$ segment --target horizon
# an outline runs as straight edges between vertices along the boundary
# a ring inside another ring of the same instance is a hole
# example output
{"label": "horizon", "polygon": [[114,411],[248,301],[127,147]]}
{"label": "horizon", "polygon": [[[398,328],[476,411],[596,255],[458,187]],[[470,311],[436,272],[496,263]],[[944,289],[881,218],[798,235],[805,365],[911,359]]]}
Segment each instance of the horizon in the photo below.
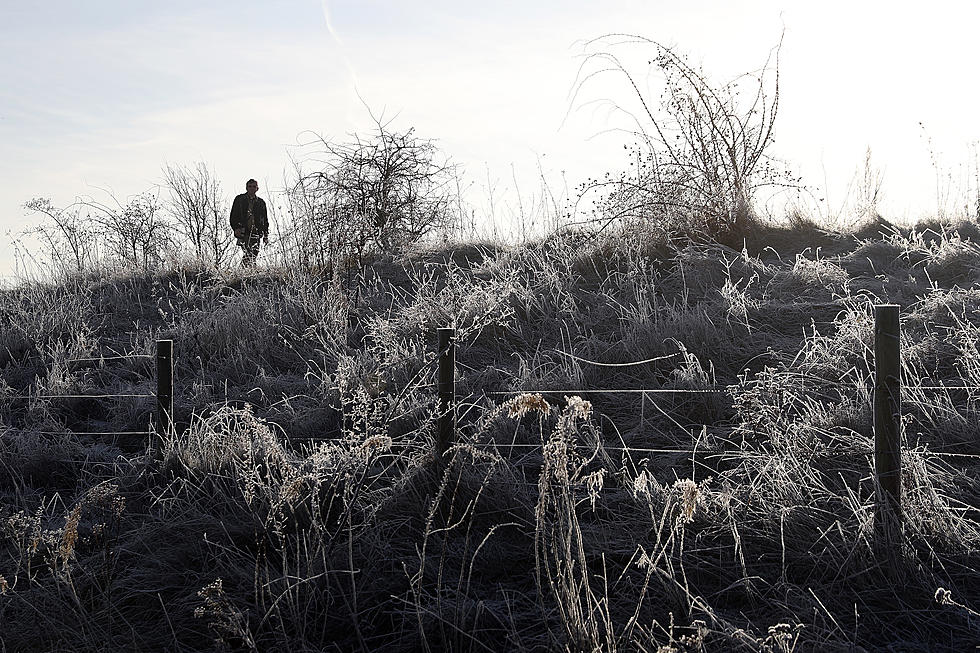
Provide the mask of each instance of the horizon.
{"label": "horizon", "polygon": [[[612,32],[633,32],[677,48],[717,83],[761,66],[785,28],[780,64],[780,107],[771,154],[783,160],[826,200],[812,209],[830,217],[841,210],[850,184],[870,148],[872,165],[883,173],[883,216],[898,223],[935,215],[947,182],[950,196],[975,192],[977,127],[968,112],[975,94],[964,81],[970,72],[969,29],[979,10],[946,3],[926,14],[835,2],[814,7],[790,7],[781,2],[693,3],[681,7],[623,0],[597,8],[585,2],[522,4],[514,2],[465,9],[434,0],[410,8],[395,3],[295,0],[289,4],[236,3],[233,10],[181,1],[165,7],[133,7],[117,0],[78,7],[66,2],[15,8],[2,26],[0,137],[4,142],[0,214],[4,232],[14,233],[38,220],[20,207],[35,196],[47,196],[58,206],[108,187],[121,200],[160,184],[164,164],[209,164],[228,198],[243,191],[244,180],[255,176],[267,197],[274,193],[303,134],[313,131],[339,141],[371,124],[368,108],[398,131],[414,127],[419,137],[436,139],[444,153],[464,168],[470,201],[486,229],[504,236],[517,230],[515,216],[539,193],[542,179],[559,195],[589,176],[626,167],[616,116],[585,104],[588,100],[629,98],[623,85],[610,78],[573,102],[569,101],[585,40]],[[0,276],[14,272],[10,238],[0,246]]]}

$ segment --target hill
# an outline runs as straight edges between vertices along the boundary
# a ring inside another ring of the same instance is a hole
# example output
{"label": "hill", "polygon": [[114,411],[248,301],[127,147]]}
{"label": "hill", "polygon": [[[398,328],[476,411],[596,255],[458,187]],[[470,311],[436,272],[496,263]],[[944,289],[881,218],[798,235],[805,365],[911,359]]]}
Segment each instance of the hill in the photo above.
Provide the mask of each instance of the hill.
{"label": "hill", "polygon": [[[980,643],[978,405],[980,378],[980,229],[973,223],[901,230],[878,224],[850,236],[803,227],[757,231],[742,247],[684,241],[665,246],[618,234],[557,236],[519,247],[465,242],[371,261],[362,269],[331,273],[293,269],[224,276],[203,270],[77,278],[61,284],[28,283],[0,293],[3,346],[0,350],[0,638],[6,650],[639,650],[965,650]],[[902,305],[904,410],[904,524],[900,545],[888,547],[876,527],[871,419],[873,306],[888,302]],[[455,326],[458,434],[446,457],[434,456],[436,328]],[[155,409],[153,356],[158,338],[175,341],[175,432],[143,434]]]}

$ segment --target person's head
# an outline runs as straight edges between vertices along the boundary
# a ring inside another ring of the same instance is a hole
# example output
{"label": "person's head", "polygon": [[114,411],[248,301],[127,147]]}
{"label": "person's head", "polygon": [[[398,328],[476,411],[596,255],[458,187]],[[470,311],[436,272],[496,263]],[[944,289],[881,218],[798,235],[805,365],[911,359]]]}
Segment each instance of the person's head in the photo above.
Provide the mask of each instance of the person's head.
{"label": "person's head", "polygon": [[249,179],[246,184],[246,191],[249,196],[254,197],[259,187],[257,181],[254,179]]}

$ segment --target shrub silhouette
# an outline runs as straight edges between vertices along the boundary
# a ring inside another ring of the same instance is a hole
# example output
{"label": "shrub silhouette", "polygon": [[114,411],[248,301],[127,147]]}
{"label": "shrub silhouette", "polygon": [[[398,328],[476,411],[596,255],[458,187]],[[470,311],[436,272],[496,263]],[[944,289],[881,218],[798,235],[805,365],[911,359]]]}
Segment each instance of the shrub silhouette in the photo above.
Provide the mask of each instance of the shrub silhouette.
{"label": "shrub silhouette", "polygon": [[336,143],[319,136],[306,146],[314,150],[307,160],[307,169],[297,162],[297,178],[288,191],[289,206],[294,224],[295,247],[301,261],[321,265],[329,265],[354,258],[359,262],[367,252],[391,252],[417,241],[437,229],[451,224],[456,205],[454,169],[432,141],[418,137],[411,128],[403,132],[389,129],[389,123],[376,121],[376,131],[367,136],[355,135],[347,142]]}
{"label": "shrub silhouette", "polygon": [[[765,153],[773,141],[773,131],[779,104],[779,43],[758,72],[746,74],[719,86],[674,49],[642,36],[610,34],[589,41],[574,89],[576,97],[599,77],[614,75],[623,78],[636,109],[607,99],[591,101],[611,105],[616,112],[627,113],[635,127],[627,131],[636,143],[624,146],[630,158],[627,171],[590,180],[580,186],[581,196],[599,193],[600,220],[607,224],[614,222],[629,223],[639,221],[671,233],[703,234],[713,238],[746,231],[751,219],[754,195],[761,186],[792,186],[800,181]],[[641,75],[621,52],[630,45],[653,50],[646,64],[663,78],[663,92],[659,98],[651,98],[638,81]]]}

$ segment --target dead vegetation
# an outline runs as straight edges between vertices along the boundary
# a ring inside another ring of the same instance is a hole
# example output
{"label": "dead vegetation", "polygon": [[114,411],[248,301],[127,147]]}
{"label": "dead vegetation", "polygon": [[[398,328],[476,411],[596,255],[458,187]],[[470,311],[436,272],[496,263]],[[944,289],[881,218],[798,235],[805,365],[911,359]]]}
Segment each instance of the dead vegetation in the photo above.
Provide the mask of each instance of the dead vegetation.
{"label": "dead vegetation", "polygon": [[[0,639],[7,650],[635,650],[642,651],[965,650],[980,642],[977,583],[980,497],[976,389],[921,390],[919,385],[980,386],[980,293],[973,287],[980,258],[972,224],[854,236],[784,230],[779,248],[692,243],[655,247],[619,233],[557,238],[517,248],[477,246],[374,261],[347,282],[293,269],[225,279],[199,270],[107,277],[57,285],[26,284],[0,295],[4,340],[0,399]],[[905,409],[905,543],[888,555],[875,528],[870,421],[872,306],[883,301],[903,304]],[[156,338],[173,338],[177,355],[176,435],[96,437],[85,433],[143,429],[153,408],[152,399],[38,399],[24,395],[141,393],[152,389],[152,361],[130,360],[79,365],[73,359],[110,354],[151,354]],[[448,461],[433,458],[435,328],[456,326],[460,430]],[[717,389],[720,394],[620,395],[588,393],[593,388]],[[492,391],[527,391],[505,402]]]}

